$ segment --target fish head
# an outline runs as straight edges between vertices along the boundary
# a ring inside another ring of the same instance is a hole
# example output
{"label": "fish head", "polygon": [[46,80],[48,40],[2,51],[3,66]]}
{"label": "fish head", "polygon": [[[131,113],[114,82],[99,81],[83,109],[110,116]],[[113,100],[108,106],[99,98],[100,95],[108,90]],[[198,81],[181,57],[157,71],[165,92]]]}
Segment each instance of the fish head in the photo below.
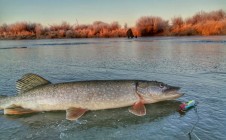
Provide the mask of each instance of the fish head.
{"label": "fish head", "polygon": [[171,86],[163,83],[162,82],[152,81],[139,81],[137,84],[137,92],[138,94],[144,102],[145,103],[152,103],[160,101],[169,100],[177,99],[185,94],[178,92],[180,88],[180,87]]}

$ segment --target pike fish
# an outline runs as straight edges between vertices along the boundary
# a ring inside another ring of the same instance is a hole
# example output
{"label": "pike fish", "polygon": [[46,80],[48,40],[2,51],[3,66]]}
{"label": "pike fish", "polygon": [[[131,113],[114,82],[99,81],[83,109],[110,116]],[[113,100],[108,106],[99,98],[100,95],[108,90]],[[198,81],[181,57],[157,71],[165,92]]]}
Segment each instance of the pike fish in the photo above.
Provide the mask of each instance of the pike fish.
{"label": "pike fish", "polygon": [[5,97],[0,99],[0,110],[4,110],[4,114],[8,114],[12,115],[17,114],[24,114],[38,112],[49,111],[66,110],[66,119],[71,120],[76,120],[82,116],[86,112],[90,110],[97,110],[118,108],[130,106],[129,111],[133,114],[139,116],[144,116],[146,112],[145,104],[148,104],[166,100],[172,100],[181,97],[183,94],[177,91],[181,88],[168,85],[161,82],[154,81],[128,80],[108,80],[86,81],[82,81],[62,83],[53,84],[49,81],[36,74],[28,73],[30,74],[25,74],[22,78],[17,81],[16,86],[18,94],[14,96]]}

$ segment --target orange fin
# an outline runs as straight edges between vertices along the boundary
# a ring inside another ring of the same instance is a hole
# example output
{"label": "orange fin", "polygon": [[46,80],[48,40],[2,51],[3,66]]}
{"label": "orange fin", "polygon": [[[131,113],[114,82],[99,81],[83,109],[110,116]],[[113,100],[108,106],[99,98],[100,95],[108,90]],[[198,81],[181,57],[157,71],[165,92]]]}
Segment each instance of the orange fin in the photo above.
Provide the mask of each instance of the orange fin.
{"label": "orange fin", "polygon": [[14,115],[27,114],[36,112],[36,111],[28,109],[23,108],[18,106],[16,106],[12,108],[5,108],[4,110],[4,114]]}
{"label": "orange fin", "polygon": [[137,102],[129,109],[129,113],[130,112],[135,115],[139,116],[143,116],[146,115],[146,109],[144,105],[141,101]]}
{"label": "orange fin", "polygon": [[78,108],[70,108],[66,110],[66,119],[69,120],[76,120],[82,116],[87,110],[86,109]]}

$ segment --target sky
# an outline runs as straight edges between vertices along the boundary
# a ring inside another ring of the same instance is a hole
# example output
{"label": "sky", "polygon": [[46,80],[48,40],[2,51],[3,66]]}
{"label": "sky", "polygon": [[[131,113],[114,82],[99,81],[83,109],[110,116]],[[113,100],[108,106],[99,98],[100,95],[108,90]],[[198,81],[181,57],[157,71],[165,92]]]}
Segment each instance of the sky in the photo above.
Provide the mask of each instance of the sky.
{"label": "sky", "polygon": [[185,18],[189,17],[200,11],[204,11],[208,12],[210,11],[222,9],[226,11],[226,0],[0,0],[0,24],[6,23],[9,24],[22,21],[40,23],[44,25],[60,24],[65,21],[71,24],[90,24],[96,21],[103,21],[109,23],[114,21],[118,21],[123,26],[126,22],[130,26],[134,26],[137,20],[142,16],[159,16],[164,19],[169,20],[176,16],[181,16]]}

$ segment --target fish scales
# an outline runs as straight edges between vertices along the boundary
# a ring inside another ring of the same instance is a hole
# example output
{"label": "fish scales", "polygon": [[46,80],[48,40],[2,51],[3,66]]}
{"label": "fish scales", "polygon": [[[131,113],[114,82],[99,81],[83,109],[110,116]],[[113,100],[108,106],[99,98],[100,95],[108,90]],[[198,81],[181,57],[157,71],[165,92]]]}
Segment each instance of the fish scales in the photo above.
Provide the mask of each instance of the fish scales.
{"label": "fish scales", "polygon": [[13,102],[17,102],[17,105],[25,108],[29,108],[33,110],[45,111],[54,110],[65,110],[70,107],[77,107],[84,108],[90,110],[94,110],[114,108],[123,107],[131,105],[140,99],[136,93],[135,85],[135,81],[86,81],[84,82],[63,83],[57,84],[52,84],[36,88],[24,94],[22,94],[10,101]]}
{"label": "fish scales", "polygon": [[23,76],[17,82],[16,86],[18,94],[14,96],[8,97],[0,97],[0,110],[4,110],[4,114],[11,114],[11,115],[32,113],[36,112],[47,111],[66,110],[66,119],[71,120],[76,120],[83,115],[86,111],[91,110],[96,110],[118,108],[122,107],[131,106],[128,111],[137,116],[142,116],[146,114],[145,104],[148,104],[166,100],[170,100],[178,98],[182,96],[182,93],[176,92],[181,88],[168,85],[161,82],[153,81],[131,80],[110,80],[88,81],[82,81],[63,83],[54,84],[38,75],[29,73]]}

